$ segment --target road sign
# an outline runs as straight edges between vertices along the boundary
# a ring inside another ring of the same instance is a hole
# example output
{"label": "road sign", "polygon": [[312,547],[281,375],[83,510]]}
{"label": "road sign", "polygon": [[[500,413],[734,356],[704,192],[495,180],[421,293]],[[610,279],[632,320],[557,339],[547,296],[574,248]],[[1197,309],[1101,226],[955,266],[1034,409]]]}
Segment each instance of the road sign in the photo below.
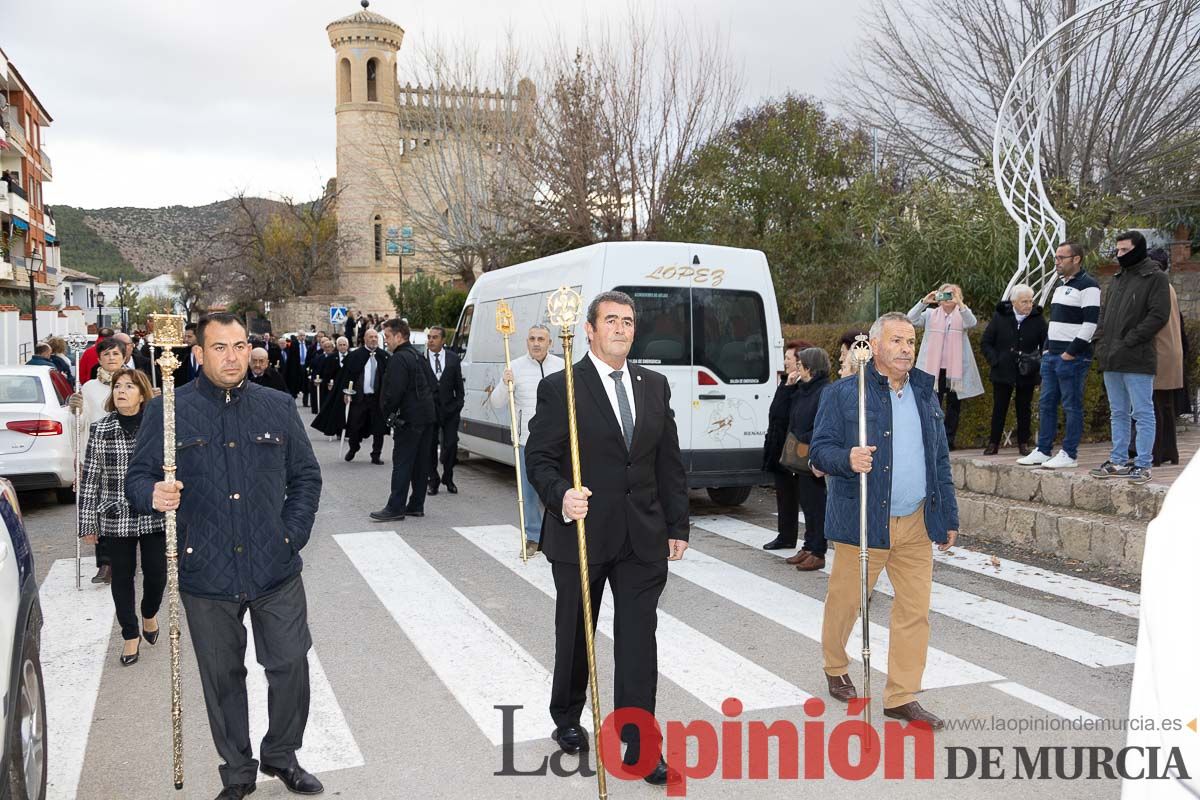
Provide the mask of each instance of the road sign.
{"label": "road sign", "polygon": [[343,306],[331,306],[329,308],[329,322],[331,326],[344,325],[347,315],[347,307]]}

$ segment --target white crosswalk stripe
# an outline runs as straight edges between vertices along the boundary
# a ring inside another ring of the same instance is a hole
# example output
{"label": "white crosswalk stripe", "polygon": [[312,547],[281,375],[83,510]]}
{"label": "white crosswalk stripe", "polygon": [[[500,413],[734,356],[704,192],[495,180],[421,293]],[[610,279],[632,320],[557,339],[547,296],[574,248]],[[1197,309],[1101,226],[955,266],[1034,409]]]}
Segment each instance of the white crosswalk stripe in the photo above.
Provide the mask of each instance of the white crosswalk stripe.
{"label": "white crosswalk stripe", "polygon": [[[1135,647],[1130,645],[1030,612],[934,581],[931,592],[931,610],[1021,643],[1038,648],[1092,667],[1105,667],[1133,663]],[[762,541],[763,536],[771,533],[768,529],[728,517],[705,517],[694,521],[696,527],[745,544]],[[892,597],[895,592],[885,572],[879,576],[875,589]],[[830,548],[823,571],[828,574],[832,570],[833,552]],[[767,552],[784,558],[790,553],[776,550]]]}
{"label": "white crosswalk stripe", "polygon": [[[750,710],[799,705],[805,702],[811,695],[738,654],[660,609],[657,632],[659,672],[717,712],[734,688],[745,709]],[[525,565],[513,554],[514,544],[519,541],[519,529],[510,525],[454,528],[457,532],[548,596],[555,597],[555,589],[550,565],[544,558],[535,558]],[[613,612],[611,593],[605,592],[597,629],[602,635],[612,638]]]}
{"label": "white crosswalk stripe", "polygon": [[[543,666],[393,531],[341,534],[333,536],[399,626],[462,707],[495,746],[503,744],[502,719],[493,708],[499,699],[522,698],[526,708],[548,708],[551,676]],[[517,715],[514,741],[544,739],[547,734],[545,719],[539,715]]]}

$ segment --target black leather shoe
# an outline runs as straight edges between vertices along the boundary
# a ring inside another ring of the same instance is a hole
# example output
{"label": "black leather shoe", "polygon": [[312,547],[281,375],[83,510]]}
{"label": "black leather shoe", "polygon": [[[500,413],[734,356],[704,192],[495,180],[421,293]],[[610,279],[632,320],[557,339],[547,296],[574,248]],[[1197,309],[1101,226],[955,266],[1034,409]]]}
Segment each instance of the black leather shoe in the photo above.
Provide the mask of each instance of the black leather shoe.
{"label": "black leather shoe", "polygon": [[992,442],[987,445],[982,454],[986,456],[998,454],[999,448],[999,444]]}
{"label": "black leather shoe", "polygon": [[380,456],[376,455],[372,455],[370,463],[376,465],[382,465],[385,463]]}
{"label": "black leather shoe", "polygon": [[249,783],[247,784],[232,784],[224,788],[221,793],[217,796],[216,800],[241,800],[248,795],[253,793],[256,788],[256,783]]}
{"label": "black leather shoe", "polygon": [[446,487],[448,492],[452,494],[457,494],[458,490],[455,484],[451,481],[444,481]]}
{"label": "black leather shoe", "polygon": [[397,512],[385,507],[379,511],[370,512],[369,516],[373,520],[381,522],[392,521],[401,521],[405,519],[405,512]]}
{"label": "black leather shoe", "polygon": [[552,738],[564,752],[572,755],[589,748],[586,734],[578,724],[559,728],[552,733]]}
{"label": "black leather shoe", "polygon": [[763,550],[768,550],[791,549],[796,547],[796,542],[789,543],[778,537],[763,545]]}
{"label": "black leather shoe", "polygon": [[659,786],[677,784],[681,781],[681,776],[677,771],[668,767],[664,759],[661,756],[658,763],[654,769],[642,779],[650,785]]}
{"label": "black leather shoe", "polygon": [[135,653],[131,655],[126,655],[122,654],[120,657],[120,664],[123,666],[129,666],[135,664],[139,660],[140,648],[139,651],[135,651]]}
{"label": "black leather shoe", "polygon": [[406,510],[405,515],[419,518],[425,516],[425,511],[420,511]]}
{"label": "black leather shoe", "polygon": [[269,776],[278,778],[291,793],[305,795],[315,795],[323,793],[325,787],[317,778],[298,765],[288,768],[277,768],[263,763],[259,768],[262,773]]}
{"label": "black leather shoe", "polygon": [[154,631],[143,631],[142,636],[151,646],[155,645],[161,632],[161,628]]}
{"label": "black leather shoe", "polygon": [[347,450],[346,454],[344,456],[344,461],[350,462],[354,459],[357,452],[357,448],[352,448]]}
{"label": "black leather shoe", "polygon": [[428,485],[427,494],[433,496],[438,494],[439,482],[432,482]]}
{"label": "black leather shoe", "polygon": [[1028,444],[1019,444],[1018,448],[1019,454],[1023,457],[1028,455],[1033,451]]}

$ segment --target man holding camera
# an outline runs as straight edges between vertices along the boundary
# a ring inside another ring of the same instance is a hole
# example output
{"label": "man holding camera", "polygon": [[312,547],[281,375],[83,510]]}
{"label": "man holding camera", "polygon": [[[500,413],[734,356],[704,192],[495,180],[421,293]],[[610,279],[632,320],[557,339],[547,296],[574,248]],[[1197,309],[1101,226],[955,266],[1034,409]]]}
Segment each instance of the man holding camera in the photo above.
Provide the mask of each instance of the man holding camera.
{"label": "man holding camera", "polygon": [[392,432],[393,446],[391,493],[384,509],[370,513],[371,519],[381,522],[402,520],[407,516],[423,517],[425,499],[428,486],[429,453],[432,447],[433,425],[436,419],[435,392],[431,370],[419,351],[410,343],[410,328],[405,320],[394,318],[383,324],[383,333],[386,346],[392,353],[383,376],[383,415]]}

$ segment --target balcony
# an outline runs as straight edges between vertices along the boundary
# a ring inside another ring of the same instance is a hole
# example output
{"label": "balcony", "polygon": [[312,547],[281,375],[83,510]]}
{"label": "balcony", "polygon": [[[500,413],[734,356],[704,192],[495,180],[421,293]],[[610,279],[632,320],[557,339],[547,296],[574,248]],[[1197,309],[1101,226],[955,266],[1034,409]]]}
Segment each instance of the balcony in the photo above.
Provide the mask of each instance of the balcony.
{"label": "balcony", "polygon": [[47,179],[52,179],[53,175],[52,170],[51,161],[49,157],[43,149],[39,149],[38,152],[42,169],[45,174]]}
{"label": "balcony", "polygon": [[47,237],[57,237],[56,228],[56,223],[51,215],[44,212],[43,219],[43,223],[44,231]]}
{"label": "balcony", "polygon": [[23,196],[23,192],[10,188],[7,194],[8,201],[7,208],[8,212],[14,217],[19,219],[27,225],[30,219],[30,212],[28,200]]}
{"label": "balcony", "polygon": [[10,143],[14,143],[22,151],[26,151],[27,145],[25,134],[25,130],[19,119],[16,108],[11,106],[4,112],[3,119],[3,125],[8,135]]}

